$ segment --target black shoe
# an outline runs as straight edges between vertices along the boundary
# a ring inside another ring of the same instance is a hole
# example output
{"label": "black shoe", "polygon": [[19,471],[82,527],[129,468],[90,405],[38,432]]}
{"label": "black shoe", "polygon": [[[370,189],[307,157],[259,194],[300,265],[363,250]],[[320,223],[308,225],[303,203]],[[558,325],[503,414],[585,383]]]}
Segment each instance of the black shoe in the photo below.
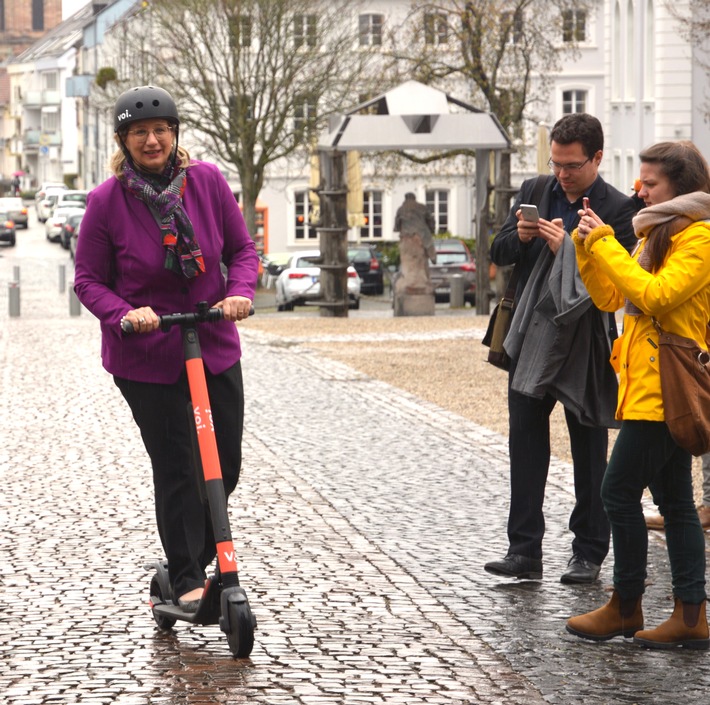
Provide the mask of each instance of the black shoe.
{"label": "black shoe", "polygon": [[518,579],[537,580],[542,579],[542,560],[529,558],[515,554],[508,554],[504,559],[497,561],[493,561],[485,564],[484,569],[488,572],[495,575],[507,577],[513,577]]}
{"label": "black shoe", "polygon": [[193,613],[197,612],[198,607],[200,603],[200,599],[191,600],[187,601],[186,600],[178,599],[178,605],[183,612],[189,613]]}
{"label": "black shoe", "polygon": [[595,582],[598,578],[600,572],[601,566],[592,563],[578,554],[574,554],[568,563],[568,566],[561,576],[560,581],[567,584],[587,584]]}

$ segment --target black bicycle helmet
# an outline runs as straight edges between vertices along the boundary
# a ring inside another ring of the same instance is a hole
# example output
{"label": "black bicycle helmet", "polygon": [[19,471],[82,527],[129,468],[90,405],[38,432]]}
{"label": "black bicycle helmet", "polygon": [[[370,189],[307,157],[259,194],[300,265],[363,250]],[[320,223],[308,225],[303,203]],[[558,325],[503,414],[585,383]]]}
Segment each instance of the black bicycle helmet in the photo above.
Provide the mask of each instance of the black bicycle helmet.
{"label": "black bicycle helmet", "polygon": [[164,118],[175,124],[180,124],[177,108],[175,102],[169,93],[163,89],[152,86],[142,86],[129,89],[119,96],[114,107],[114,131],[118,133],[119,129],[139,120],[158,118]]}

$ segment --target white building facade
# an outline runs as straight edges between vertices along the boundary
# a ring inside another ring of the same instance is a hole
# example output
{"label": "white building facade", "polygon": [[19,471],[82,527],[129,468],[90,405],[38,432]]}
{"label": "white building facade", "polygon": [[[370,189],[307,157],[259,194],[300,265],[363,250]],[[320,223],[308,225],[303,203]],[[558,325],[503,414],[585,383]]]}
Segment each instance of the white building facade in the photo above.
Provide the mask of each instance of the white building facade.
{"label": "white building facade", "polygon": [[[605,126],[606,142],[601,175],[622,191],[628,193],[638,173],[638,153],[646,146],[662,140],[691,139],[710,158],[710,131],[706,116],[708,76],[696,59],[707,55],[708,46],[690,46],[678,18],[690,15],[691,0],[677,0],[670,11],[665,0],[599,0],[588,13],[572,9],[558,44],[562,49],[571,35],[580,42],[578,54],[551,77],[549,96],[532,104],[524,135],[516,144],[520,151],[513,163],[514,186],[538,172],[536,140],[540,122],[548,128],[566,113],[584,111],[597,115]],[[90,189],[108,177],[105,166],[114,147],[111,114],[106,105],[105,92],[95,84],[101,69],[124,66],[125,58],[117,55],[127,28],[126,19],[140,3],[129,0],[113,0],[95,8],[90,5],[65,23],[73,23],[81,12],[89,12],[52,52],[41,41],[8,67],[13,83],[13,110],[22,113],[24,155],[32,173],[41,179],[61,179],[64,174],[77,174],[75,185]],[[351,228],[350,239],[376,243],[399,238],[393,230],[394,215],[408,190],[433,211],[439,231],[466,238],[474,238],[474,158],[461,158],[426,166],[400,160],[394,170],[363,160],[363,185],[366,225]],[[301,159],[293,158],[270,165],[259,201],[268,214],[267,252],[281,252],[317,246],[317,233],[309,223],[311,171],[307,152]],[[358,22],[362,45],[378,50],[388,40],[388,30],[406,28],[413,5],[409,0],[367,0],[353,3],[353,22]],[[462,82],[438,86],[457,99],[484,109],[471,87]],[[194,136],[185,131],[180,139],[196,155],[211,158]],[[221,165],[237,196],[240,189],[235,167]],[[435,32],[432,39],[446,52],[445,32]],[[383,76],[382,92],[392,87]]]}

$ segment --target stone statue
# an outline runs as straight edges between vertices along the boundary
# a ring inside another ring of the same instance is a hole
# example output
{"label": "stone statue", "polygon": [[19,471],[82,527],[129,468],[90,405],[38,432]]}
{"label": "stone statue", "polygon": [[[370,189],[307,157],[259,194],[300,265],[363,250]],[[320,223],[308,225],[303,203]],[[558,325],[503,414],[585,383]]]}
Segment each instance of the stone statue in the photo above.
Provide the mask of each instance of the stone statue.
{"label": "stone statue", "polygon": [[400,232],[400,271],[394,285],[394,307],[395,315],[434,315],[434,294],[429,272],[429,261],[436,264],[436,253],[432,234],[435,228],[434,218],[424,205],[417,202],[414,193],[405,193],[405,200],[396,213],[394,231]]}

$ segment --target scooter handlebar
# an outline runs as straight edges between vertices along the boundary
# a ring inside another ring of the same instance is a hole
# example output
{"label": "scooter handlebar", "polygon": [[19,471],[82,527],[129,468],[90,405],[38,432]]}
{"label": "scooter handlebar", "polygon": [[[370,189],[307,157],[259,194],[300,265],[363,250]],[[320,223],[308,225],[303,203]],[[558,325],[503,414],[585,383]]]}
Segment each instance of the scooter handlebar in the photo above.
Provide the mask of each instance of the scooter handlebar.
{"label": "scooter handlebar", "polygon": [[[203,308],[193,313],[183,313],[165,314],[158,317],[160,329],[164,332],[168,331],[175,325],[192,325],[200,323],[208,323],[218,321],[224,319],[224,312],[222,308]],[[124,334],[131,334],[135,332],[133,325],[129,320],[121,320],[121,329]],[[249,317],[255,313],[253,305],[249,311]]]}

